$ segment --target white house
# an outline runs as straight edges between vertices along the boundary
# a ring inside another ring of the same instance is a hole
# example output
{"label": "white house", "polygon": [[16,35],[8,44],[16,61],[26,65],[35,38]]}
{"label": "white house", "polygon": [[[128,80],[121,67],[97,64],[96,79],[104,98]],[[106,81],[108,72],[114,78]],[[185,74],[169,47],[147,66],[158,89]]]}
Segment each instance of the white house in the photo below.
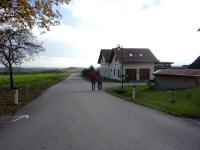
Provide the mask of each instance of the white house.
{"label": "white house", "polygon": [[126,77],[127,80],[147,80],[152,79],[155,77],[153,76],[154,70],[154,63],[159,62],[158,60],[149,49],[141,48],[120,48],[120,50],[116,49],[118,48],[114,48],[112,49],[102,49],[99,56],[98,63],[99,65],[100,63],[100,70],[102,75],[107,78],[112,79],[121,80],[122,74],[122,67],[123,69],[123,73]]}

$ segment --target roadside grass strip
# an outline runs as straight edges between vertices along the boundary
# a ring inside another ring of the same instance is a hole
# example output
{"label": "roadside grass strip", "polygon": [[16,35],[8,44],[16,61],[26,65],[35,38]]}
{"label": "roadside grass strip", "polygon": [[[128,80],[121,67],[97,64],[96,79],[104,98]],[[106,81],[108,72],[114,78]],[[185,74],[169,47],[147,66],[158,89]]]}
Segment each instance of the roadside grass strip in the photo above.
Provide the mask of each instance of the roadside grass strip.
{"label": "roadside grass strip", "polygon": [[19,91],[19,104],[17,105],[14,104],[14,94],[13,90],[10,90],[9,85],[9,76],[7,75],[0,75],[0,116],[11,115],[15,114],[17,111],[19,109],[38,96],[45,90],[55,84],[65,79],[69,76],[69,73],[65,72],[63,73],[48,73],[36,74],[16,75],[14,77],[14,83],[15,87],[17,87]]}
{"label": "roadside grass strip", "polygon": [[135,87],[136,95],[135,99],[132,98],[132,94],[133,88],[132,86],[125,86],[123,91],[120,87],[115,87],[106,89],[107,92],[124,99],[134,103],[138,104],[158,110],[164,112],[177,116],[182,117],[191,118],[195,119],[200,120],[200,88],[183,89],[175,91],[171,90],[155,90],[151,89],[146,85],[139,85]]}

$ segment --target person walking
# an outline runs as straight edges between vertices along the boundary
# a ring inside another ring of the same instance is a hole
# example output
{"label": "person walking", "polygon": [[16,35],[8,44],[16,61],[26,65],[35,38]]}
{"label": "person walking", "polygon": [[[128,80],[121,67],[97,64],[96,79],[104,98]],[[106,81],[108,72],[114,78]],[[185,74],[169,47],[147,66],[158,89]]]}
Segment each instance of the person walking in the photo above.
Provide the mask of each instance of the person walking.
{"label": "person walking", "polygon": [[102,90],[102,86],[103,78],[100,72],[99,72],[97,76],[98,87],[98,91]]}
{"label": "person walking", "polygon": [[95,87],[97,78],[95,73],[93,72],[91,75],[90,79],[91,81],[92,87],[92,91],[95,91]]}

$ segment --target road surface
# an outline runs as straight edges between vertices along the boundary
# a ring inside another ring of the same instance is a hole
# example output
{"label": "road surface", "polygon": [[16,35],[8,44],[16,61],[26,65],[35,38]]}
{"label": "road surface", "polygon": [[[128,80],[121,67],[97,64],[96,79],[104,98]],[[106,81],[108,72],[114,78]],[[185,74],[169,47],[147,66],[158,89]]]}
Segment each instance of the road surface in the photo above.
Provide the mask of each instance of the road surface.
{"label": "road surface", "polygon": [[30,103],[18,112],[13,122],[0,129],[0,150],[75,150],[200,150],[200,125],[191,121],[175,117],[137,105],[120,99],[104,92],[92,92],[90,89],[90,84],[74,74],[66,80],[50,88],[35,100]]}

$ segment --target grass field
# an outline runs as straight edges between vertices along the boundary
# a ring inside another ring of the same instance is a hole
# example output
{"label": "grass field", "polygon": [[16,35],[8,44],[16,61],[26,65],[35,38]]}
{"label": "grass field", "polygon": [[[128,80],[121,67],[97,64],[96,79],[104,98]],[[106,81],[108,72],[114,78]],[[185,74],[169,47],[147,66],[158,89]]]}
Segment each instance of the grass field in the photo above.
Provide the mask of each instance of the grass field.
{"label": "grass field", "polygon": [[12,92],[9,88],[9,76],[7,75],[0,75],[0,115],[13,114],[20,108],[27,103],[38,96],[42,92],[51,86],[65,79],[69,76],[69,73],[65,73],[67,72],[63,73],[53,73],[37,74],[17,75],[14,76],[14,84],[19,90],[19,105],[14,105],[13,102],[13,90]]}
{"label": "grass field", "polygon": [[[143,86],[137,86],[136,89],[136,98],[132,100],[132,86],[126,86],[123,92],[120,87],[110,88],[106,91],[116,96],[118,96],[132,102],[152,108],[156,109],[157,110],[169,113],[178,116],[192,118],[200,119],[200,88],[184,89],[176,91],[177,92],[171,91],[167,91],[155,90],[149,89],[149,87],[145,85]],[[192,94],[190,96],[189,92],[190,93]]]}

